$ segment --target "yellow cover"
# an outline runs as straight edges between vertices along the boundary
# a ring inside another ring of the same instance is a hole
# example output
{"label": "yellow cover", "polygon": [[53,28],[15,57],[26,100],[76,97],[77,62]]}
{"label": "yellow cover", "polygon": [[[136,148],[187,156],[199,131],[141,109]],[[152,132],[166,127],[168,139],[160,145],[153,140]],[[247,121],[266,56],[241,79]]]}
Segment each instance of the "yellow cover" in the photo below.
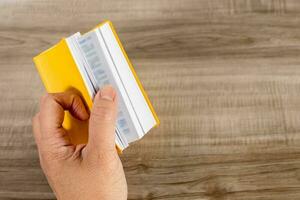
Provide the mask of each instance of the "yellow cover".
{"label": "yellow cover", "polygon": [[[67,43],[65,39],[62,39],[58,44],[37,56],[34,59],[35,64],[46,89],[50,93],[54,93],[63,92],[71,90],[78,92],[83,98],[89,109],[91,109],[92,101],[86,88],[80,73],[69,49]],[[66,111],[63,127],[70,133],[71,143],[76,144],[87,143],[88,133],[88,123],[76,119],[72,117],[70,113]]]}
{"label": "yellow cover", "polygon": [[[33,59],[42,80],[46,89],[50,93],[54,93],[63,92],[71,90],[77,92],[84,100],[88,108],[91,109],[92,107],[92,100],[85,85],[80,73],[74,60],[67,44],[66,39],[62,39],[60,42],[51,48],[40,54]],[[86,120],[85,122],[75,119],[70,113],[66,111],[63,127],[67,130],[70,135],[71,141],[74,144],[78,144],[87,143],[88,135],[88,123]],[[156,126],[160,123],[158,118],[145,91],[142,86],[132,65],[121,43],[111,22],[110,21],[106,21],[97,26],[98,28],[105,23],[109,23],[110,26],[127,61],[134,76],[148,104],[157,123]],[[117,149],[120,151],[120,148]]]}

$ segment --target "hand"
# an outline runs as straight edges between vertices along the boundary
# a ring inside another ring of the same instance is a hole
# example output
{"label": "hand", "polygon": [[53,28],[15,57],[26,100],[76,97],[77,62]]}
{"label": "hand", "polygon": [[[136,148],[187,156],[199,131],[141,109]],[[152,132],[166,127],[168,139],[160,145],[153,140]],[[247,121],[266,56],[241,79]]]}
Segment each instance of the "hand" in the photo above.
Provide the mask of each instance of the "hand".
{"label": "hand", "polygon": [[[115,148],[115,125],[117,110],[117,100],[116,93],[111,86],[106,86],[95,96],[94,103],[90,117],[81,99],[78,95],[71,93],[62,93],[48,94],[41,98],[40,107],[40,111],[33,119],[33,130],[38,149],[41,166],[53,191],[59,200],[118,200],[127,199],[127,186],[122,164]],[[84,145],[72,145],[69,140],[65,130],[62,126],[64,115],[64,110],[68,110],[74,117],[80,120],[89,120],[89,135],[88,144]]]}

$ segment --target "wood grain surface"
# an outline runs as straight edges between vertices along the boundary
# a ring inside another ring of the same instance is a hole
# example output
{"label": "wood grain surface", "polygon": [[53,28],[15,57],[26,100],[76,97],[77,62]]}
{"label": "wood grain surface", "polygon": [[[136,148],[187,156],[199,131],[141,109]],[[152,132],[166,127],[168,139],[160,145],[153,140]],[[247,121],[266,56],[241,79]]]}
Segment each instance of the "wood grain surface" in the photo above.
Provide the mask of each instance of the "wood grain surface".
{"label": "wood grain surface", "polygon": [[37,200],[55,199],[40,168],[36,148],[32,134],[31,119],[38,109],[39,98],[45,91],[33,64],[32,57],[56,43],[62,38],[78,31],[84,32],[106,19],[110,19],[114,24],[144,86],[150,97],[161,120],[161,126],[153,130],[141,140],[132,145],[121,155],[129,186],[129,199],[169,199],[246,200],[267,199],[274,200],[291,199],[300,200],[300,1],[296,0],[128,0],[89,0],[53,0],[49,1],[37,0],[0,0],[0,7],[0,200],[30,199]]}

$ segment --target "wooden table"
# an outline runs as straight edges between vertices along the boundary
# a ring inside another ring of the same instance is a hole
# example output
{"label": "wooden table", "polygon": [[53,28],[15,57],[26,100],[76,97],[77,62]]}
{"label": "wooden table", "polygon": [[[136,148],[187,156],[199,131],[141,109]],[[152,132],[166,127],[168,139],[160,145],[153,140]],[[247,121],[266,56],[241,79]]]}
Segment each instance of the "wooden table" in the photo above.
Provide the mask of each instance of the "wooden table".
{"label": "wooden table", "polygon": [[221,199],[232,200],[270,199],[274,200],[291,199],[300,199],[300,0],[163,0],[89,1],[69,0],[33,1],[1,0],[0,6],[0,199],[55,199],[40,168],[35,144],[32,136],[31,119],[38,109],[39,98],[45,91],[33,64],[32,57],[67,36],[78,31],[85,32],[107,18],[113,21],[138,74],[156,109],[161,120],[161,126],[128,148],[122,156],[129,187],[129,199]]}

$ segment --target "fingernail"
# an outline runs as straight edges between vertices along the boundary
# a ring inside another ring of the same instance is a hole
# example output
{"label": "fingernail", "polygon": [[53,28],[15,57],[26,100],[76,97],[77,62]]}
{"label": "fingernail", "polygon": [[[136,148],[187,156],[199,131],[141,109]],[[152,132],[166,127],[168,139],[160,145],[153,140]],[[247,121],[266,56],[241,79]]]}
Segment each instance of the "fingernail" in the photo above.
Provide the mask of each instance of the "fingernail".
{"label": "fingernail", "polygon": [[104,86],[100,91],[100,95],[102,99],[105,99],[110,101],[114,101],[116,94],[115,89],[114,91],[113,87],[108,85],[109,86]]}

